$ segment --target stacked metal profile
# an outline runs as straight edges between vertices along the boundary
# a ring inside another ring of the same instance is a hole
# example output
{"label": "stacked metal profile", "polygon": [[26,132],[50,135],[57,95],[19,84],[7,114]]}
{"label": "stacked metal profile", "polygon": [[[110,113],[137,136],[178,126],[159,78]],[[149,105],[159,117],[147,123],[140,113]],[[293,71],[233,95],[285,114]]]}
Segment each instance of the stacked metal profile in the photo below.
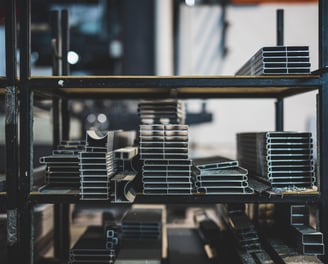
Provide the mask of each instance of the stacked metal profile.
{"label": "stacked metal profile", "polygon": [[104,133],[93,131],[87,131],[85,151],[81,151],[79,154],[80,174],[80,194],[82,200],[108,200],[110,197],[110,179],[116,171],[115,164],[113,157],[113,150],[115,131],[108,131]]}
{"label": "stacked metal profile", "polygon": [[52,151],[52,155],[46,156],[40,158],[40,163],[46,164],[46,182],[50,184],[60,185],[61,186],[70,188],[71,187],[78,186],[80,182],[79,165],[79,152],[85,148],[85,141],[62,141],[60,145],[58,145],[57,149]]}
{"label": "stacked metal profile", "polygon": [[111,179],[111,200],[117,203],[129,202],[133,202],[136,196],[136,193],[134,188],[133,181],[136,177],[138,172],[134,168],[132,163],[133,159],[137,156],[138,152],[138,147],[126,147],[124,148],[116,149],[114,152],[114,159],[116,163],[117,168],[117,172]]}
{"label": "stacked metal profile", "polygon": [[309,46],[273,46],[271,47],[263,47],[237,71],[236,75],[259,75],[290,74],[310,74],[310,69]]}
{"label": "stacked metal profile", "polygon": [[138,106],[138,111],[141,121],[141,123],[146,124],[159,124],[163,123],[168,124],[184,124],[186,119],[185,110],[185,106],[181,100],[169,99],[162,100],[141,100]]}
{"label": "stacked metal profile", "polygon": [[253,193],[253,189],[248,186],[248,178],[247,176],[248,172],[245,168],[239,167],[238,161],[231,160],[223,157],[217,156],[207,158],[199,158],[193,160],[193,167],[192,171],[195,184],[198,193],[213,194],[248,194]]}
{"label": "stacked metal profile", "polygon": [[69,259],[68,264],[96,263],[105,264],[114,263],[115,258],[116,257],[112,255],[113,251],[106,248],[106,239],[104,233],[103,227],[99,226],[89,226],[85,232],[76,243],[69,253]]}
{"label": "stacked metal profile", "polygon": [[254,226],[246,215],[243,210],[232,210],[228,212],[229,225],[233,232],[236,240],[241,249],[249,253],[262,252],[263,250],[259,238],[258,234]]}
{"label": "stacked metal profile", "polygon": [[162,210],[156,209],[132,209],[123,217],[121,226],[120,249],[119,253],[115,262],[116,264],[129,263],[161,264],[162,254]]}
{"label": "stacked metal profile", "polygon": [[315,182],[313,155],[313,146],[311,133],[293,132],[262,132],[260,133],[241,133],[237,134],[237,139],[238,159],[242,167],[247,168],[251,176],[255,176],[270,183],[273,188],[311,188]]}
{"label": "stacked metal profile", "polygon": [[106,249],[109,250],[110,256],[111,259],[110,259],[109,263],[114,263],[119,249],[119,237],[120,231],[118,226],[109,226],[107,227],[106,228]]}
{"label": "stacked metal profile", "polygon": [[309,224],[309,210],[308,206],[304,205],[290,205],[290,222],[293,233],[293,235],[296,239],[296,245],[301,252],[306,255],[325,255],[325,250],[323,239],[323,234],[313,228]]}
{"label": "stacked metal profile", "polygon": [[188,125],[171,125],[155,124],[153,125],[140,125],[140,159],[144,161],[142,172],[143,182],[143,190],[144,194],[191,194],[193,188],[191,170],[191,160],[189,160]]}

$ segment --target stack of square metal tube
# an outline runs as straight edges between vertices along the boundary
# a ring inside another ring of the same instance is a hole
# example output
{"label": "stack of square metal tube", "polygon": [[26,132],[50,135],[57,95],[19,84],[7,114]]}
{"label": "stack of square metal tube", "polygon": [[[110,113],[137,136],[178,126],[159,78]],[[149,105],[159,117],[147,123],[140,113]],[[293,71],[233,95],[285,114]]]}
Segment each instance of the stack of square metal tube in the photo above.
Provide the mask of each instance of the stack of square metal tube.
{"label": "stack of square metal tube", "polygon": [[291,232],[292,230],[291,236],[295,238],[296,245],[298,249],[302,254],[307,255],[325,255],[325,248],[323,238],[323,234],[310,226],[309,223],[309,209],[307,205],[290,205],[290,218]]}
{"label": "stack of square metal tube", "polygon": [[85,151],[79,152],[80,176],[80,194],[82,200],[90,200],[101,199],[108,200],[110,197],[110,179],[116,171],[116,169],[113,157],[113,150],[115,131],[108,131],[104,133],[88,130],[86,137],[86,144]]}
{"label": "stack of square metal tube", "polygon": [[313,146],[311,133],[301,132],[260,132],[258,133],[241,133],[237,134],[237,140],[238,158],[240,165],[248,169],[250,175],[267,182],[274,188],[311,188],[314,184],[315,180],[313,156]]}
{"label": "stack of square metal tube", "polygon": [[149,263],[160,264],[162,256],[162,210],[158,209],[140,209],[135,208],[128,211],[126,215],[123,217],[121,226],[120,249],[119,253],[115,262],[116,264],[131,263]]}
{"label": "stack of square metal tube", "polygon": [[248,172],[245,168],[239,167],[238,161],[230,160],[223,157],[217,156],[213,156],[215,157],[193,159],[193,175],[196,188],[198,193],[213,194],[244,194],[253,193],[253,189],[248,186],[248,178],[247,176]]}
{"label": "stack of square metal tube", "polygon": [[181,100],[169,99],[165,99],[163,100],[144,100],[139,102],[138,108],[138,112],[142,123],[147,124],[158,124],[162,123],[179,124],[185,124],[185,108],[183,103]]}
{"label": "stack of square metal tube", "polygon": [[140,159],[144,161],[142,170],[143,186],[143,190],[144,194],[156,194],[160,195],[171,194],[191,194],[193,189],[191,170],[191,160],[189,160],[188,125],[174,125],[170,124],[166,125],[162,124],[155,124],[153,125],[140,125]]}
{"label": "stack of square metal tube", "polygon": [[68,188],[78,186],[80,182],[79,165],[79,152],[85,148],[85,141],[62,141],[60,145],[58,145],[57,149],[52,151],[52,155],[46,156],[40,158],[40,163],[46,164],[46,183],[51,184],[59,185],[64,187],[67,186]]}
{"label": "stack of square metal tube", "polygon": [[264,75],[287,74],[310,74],[310,69],[309,46],[272,46],[270,47],[263,47],[237,71],[236,75]]}
{"label": "stack of square metal tube", "polygon": [[85,232],[76,243],[69,253],[69,259],[68,264],[93,263],[105,264],[105,263],[109,264],[114,263],[115,256],[110,255],[113,253],[112,250],[106,248],[106,239],[104,233],[103,226],[89,226]]}
{"label": "stack of square metal tube", "polygon": [[110,255],[111,259],[110,259],[109,263],[114,263],[117,256],[117,253],[119,249],[119,239],[120,231],[118,226],[107,226],[106,229],[106,249],[109,250]]}

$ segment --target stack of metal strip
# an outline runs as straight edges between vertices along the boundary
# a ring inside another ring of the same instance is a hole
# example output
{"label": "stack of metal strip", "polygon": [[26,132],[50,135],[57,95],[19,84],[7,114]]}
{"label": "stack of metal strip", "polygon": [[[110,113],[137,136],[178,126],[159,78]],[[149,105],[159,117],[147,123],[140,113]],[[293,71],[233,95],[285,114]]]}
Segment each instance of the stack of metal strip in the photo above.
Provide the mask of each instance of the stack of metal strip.
{"label": "stack of metal strip", "polygon": [[251,176],[257,176],[261,179],[270,183],[273,188],[308,188],[312,187],[315,181],[313,155],[313,146],[311,133],[293,132],[262,132],[260,133],[241,133],[237,135],[238,160],[243,167],[247,168]]}
{"label": "stack of metal strip", "polygon": [[58,145],[57,149],[52,151],[52,155],[46,156],[40,158],[40,163],[46,164],[46,183],[53,184],[63,186],[71,187],[78,186],[80,182],[79,167],[79,152],[85,148],[85,141],[62,141],[60,145]]}
{"label": "stack of metal strip", "polygon": [[226,221],[231,231],[232,231],[235,243],[241,262],[242,263],[256,264],[257,263],[266,263],[271,264],[275,263],[271,258],[268,253],[264,250],[261,244],[258,233],[254,226],[248,217],[245,213],[243,209],[237,209],[229,209]]}
{"label": "stack of metal strip", "polygon": [[290,222],[292,230],[292,235],[296,240],[296,245],[298,249],[302,254],[307,255],[325,255],[325,248],[323,238],[323,234],[310,226],[309,223],[309,210],[308,206],[304,205],[292,205],[290,208]]}
{"label": "stack of metal strip", "polygon": [[198,193],[213,194],[246,194],[253,193],[253,189],[248,186],[248,178],[247,176],[248,172],[246,169],[239,167],[238,161],[231,160],[220,156],[213,156],[215,157],[193,159],[193,167],[192,171],[196,188]]}
{"label": "stack of metal strip", "polygon": [[310,74],[310,67],[309,46],[273,46],[271,47],[263,47],[237,71],[236,75],[259,75],[292,74]]}
{"label": "stack of metal strip", "polygon": [[142,172],[143,180],[143,190],[144,194],[191,194],[193,186],[191,172],[191,160],[189,160],[188,125],[164,125],[156,124],[154,125],[140,125],[140,159],[144,160]]}
{"label": "stack of metal strip", "polygon": [[90,200],[99,199],[108,200],[110,197],[110,179],[116,171],[115,164],[113,157],[113,150],[115,131],[108,131],[104,133],[93,131],[87,131],[85,151],[81,152],[79,156],[80,162],[80,192],[82,200]]}
{"label": "stack of metal strip", "polygon": [[136,239],[146,239],[157,240],[161,239],[162,219],[162,210],[158,209],[153,209],[151,210],[147,209],[143,209],[135,208],[128,211],[125,215],[122,220],[121,231],[121,237],[123,240]]}
{"label": "stack of metal strip", "polygon": [[143,263],[147,264],[149,263],[160,264],[162,256],[162,210],[156,209],[132,209],[123,217],[121,227],[120,249],[115,264],[129,263]]}
{"label": "stack of metal strip", "polygon": [[181,100],[169,99],[165,99],[163,100],[144,100],[139,103],[138,107],[138,111],[141,121],[141,123],[146,124],[157,124],[164,123],[169,124],[167,123],[174,124],[184,124],[186,119],[185,112],[185,106]]}
{"label": "stack of metal strip", "polygon": [[115,256],[112,256],[112,250],[106,248],[106,240],[102,226],[89,226],[85,232],[76,243],[69,253],[69,260],[68,264],[96,263],[103,264],[114,263]]}

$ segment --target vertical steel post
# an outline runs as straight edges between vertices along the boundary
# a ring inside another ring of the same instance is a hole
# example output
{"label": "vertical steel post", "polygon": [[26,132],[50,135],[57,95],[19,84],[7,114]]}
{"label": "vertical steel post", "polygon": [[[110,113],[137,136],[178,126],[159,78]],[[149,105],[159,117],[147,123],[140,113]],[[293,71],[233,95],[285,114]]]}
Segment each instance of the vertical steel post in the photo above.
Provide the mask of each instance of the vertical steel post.
{"label": "vertical steel post", "polygon": [[319,124],[319,140],[318,145],[320,149],[319,155],[320,175],[320,187],[321,199],[319,209],[319,222],[320,230],[323,234],[325,246],[325,254],[323,258],[324,263],[328,263],[328,189],[328,139],[327,135],[328,127],[328,71],[327,73],[328,62],[328,2],[324,0],[320,0],[319,3],[319,68],[323,70],[321,76],[322,85],[319,91],[319,116],[318,120]]}
{"label": "vertical steel post", "polygon": [[[284,102],[282,98],[278,98],[275,104],[275,130],[278,131],[283,131],[284,129]],[[283,46],[284,44],[284,10],[278,8],[277,13],[277,46]]]}
{"label": "vertical steel post", "polygon": [[69,73],[68,54],[70,44],[69,31],[69,21],[68,10],[62,10],[61,13],[61,35],[62,45],[61,43],[62,51],[62,75],[67,75],[71,74]]}
{"label": "vertical steel post", "polygon": [[[61,15],[61,35],[62,59],[61,61],[62,75],[69,75],[68,53],[70,44],[69,39],[69,23],[68,10],[62,10]],[[65,203],[60,205],[61,207],[61,215],[62,223],[61,221],[62,237],[61,236],[62,244],[62,251],[61,253],[63,258],[67,260],[69,256],[70,242],[70,210],[70,205]],[[70,120],[68,108],[68,100],[62,97],[61,102],[61,121],[62,127],[61,132],[62,139],[69,140],[69,128]]]}
{"label": "vertical steel post", "polygon": [[[68,34],[68,14],[67,10],[63,10],[59,16],[59,11],[52,11],[51,14],[52,41],[53,51],[53,75],[67,75],[69,71],[67,63],[67,57],[69,41]],[[70,241],[69,214],[69,204],[58,203],[54,205],[54,254],[57,259],[68,260]],[[54,148],[58,145],[61,139],[68,139],[68,123],[69,121],[67,113],[67,100],[54,98],[53,101],[53,138]]]}
{"label": "vertical steel post", "polygon": [[17,255],[18,245],[18,213],[17,215],[18,201],[17,197],[18,195],[18,142],[17,105],[17,88],[16,79],[17,75],[16,66],[17,62],[16,55],[17,44],[16,39],[16,0],[5,1],[5,13],[6,15],[5,19],[6,61],[6,77],[9,85],[6,87],[5,106],[6,110],[5,121],[6,153],[6,170],[7,192],[7,232],[8,258],[10,263],[17,263],[18,261]]}
{"label": "vertical steel post", "polygon": [[20,177],[19,213],[20,231],[20,252],[17,254],[20,260],[18,263],[33,263],[34,256],[33,247],[33,207],[29,203],[29,194],[33,181],[33,100],[33,93],[30,86],[29,81],[31,70],[30,56],[31,52],[31,33],[30,29],[31,23],[31,4],[30,0],[20,0],[20,10],[21,14],[20,19],[20,96]]}
{"label": "vertical steel post", "polygon": [[[70,43],[69,32],[69,22],[68,11],[66,10],[62,10],[61,15],[61,21],[62,43],[62,75],[69,75],[70,71],[68,61],[68,55]],[[61,112],[62,134],[62,139],[67,140],[69,139],[70,121],[70,117],[68,109],[68,100],[62,97],[61,102]]]}

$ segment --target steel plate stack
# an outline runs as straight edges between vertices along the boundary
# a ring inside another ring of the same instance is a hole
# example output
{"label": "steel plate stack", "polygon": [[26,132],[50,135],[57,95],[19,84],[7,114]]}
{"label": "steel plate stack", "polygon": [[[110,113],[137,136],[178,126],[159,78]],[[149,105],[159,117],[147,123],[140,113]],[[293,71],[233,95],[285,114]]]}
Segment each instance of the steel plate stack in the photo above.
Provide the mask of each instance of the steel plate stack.
{"label": "steel plate stack", "polygon": [[160,195],[171,194],[191,194],[193,188],[191,170],[191,160],[189,160],[188,127],[187,125],[162,125],[157,124],[153,125],[140,125],[140,159],[144,160],[142,172],[144,194],[156,194]]}
{"label": "steel plate stack", "polygon": [[89,226],[85,232],[70,251],[69,254],[69,264],[95,263],[104,264],[114,263],[115,257],[110,254],[112,254],[111,250],[106,248],[106,240],[102,226]]}
{"label": "steel plate stack", "polygon": [[168,124],[168,123],[173,124],[185,124],[185,108],[183,102],[179,100],[171,99],[167,99],[165,100],[144,100],[139,103],[138,107],[138,111],[141,121],[141,123],[146,124],[159,124],[163,123]]}
{"label": "steel plate stack", "polygon": [[263,251],[259,237],[257,232],[254,226],[246,215],[243,210],[235,210],[233,211],[229,211],[228,216],[229,221],[229,225],[234,234],[235,240],[239,247],[244,250],[248,253],[262,252]]}
{"label": "steel plate stack", "polygon": [[87,131],[85,151],[79,153],[80,164],[80,192],[82,200],[93,200],[97,199],[108,200],[110,197],[110,179],[115,172],[115,165],[113,157],[113,151],[115,131],[108,131],[104,133],[93,131]]}
{"label": "steel plate stack", "polygon": [[237,134],[238,159],[243,167],[247,168],[251,176],[255,176],[270,183],[273,188],[311,188],[315,181],[312,137],[311,133],[293,132],[263,132],[261,133],[243,133]]}
{"label": "steel plate stack", "polygon": [[154,209],[133,209],[128,211],[122,220],[120,244],[120,250],[115,263],[117,264],[128,263],[146,263],[144,264],[153,263],[160,264],[162,256],[162,210]]}
{"label": "steel plate stack", "polygon": [[46,183],[53,184],[63,186],[71,187],[78,186],[80,182],[79,165],[79,152],[85,148],[85,141],[62,141],[60,145],[58,145],[57,149],[52,151],[52,155],[46,156],[40,158],[40,163],[46,164]]}
{"label": "steel plate stack", "polygon": [[291,74],[310,74],[310,69],[309,46],[274,46],[272,47],[263,47],[249,60],[237,71],[236,75],[258,75]]}
{"label": "steel plate stack", "polygon": [[253,193],[253,189],[248,186],[248,171],[245,169],[238,166],[238,161],[231,160],[218,156],[214,156],[216,157],[193,159],[193,175],[197,191],[197,192],[201,193],[210,194],[248,194]]}

